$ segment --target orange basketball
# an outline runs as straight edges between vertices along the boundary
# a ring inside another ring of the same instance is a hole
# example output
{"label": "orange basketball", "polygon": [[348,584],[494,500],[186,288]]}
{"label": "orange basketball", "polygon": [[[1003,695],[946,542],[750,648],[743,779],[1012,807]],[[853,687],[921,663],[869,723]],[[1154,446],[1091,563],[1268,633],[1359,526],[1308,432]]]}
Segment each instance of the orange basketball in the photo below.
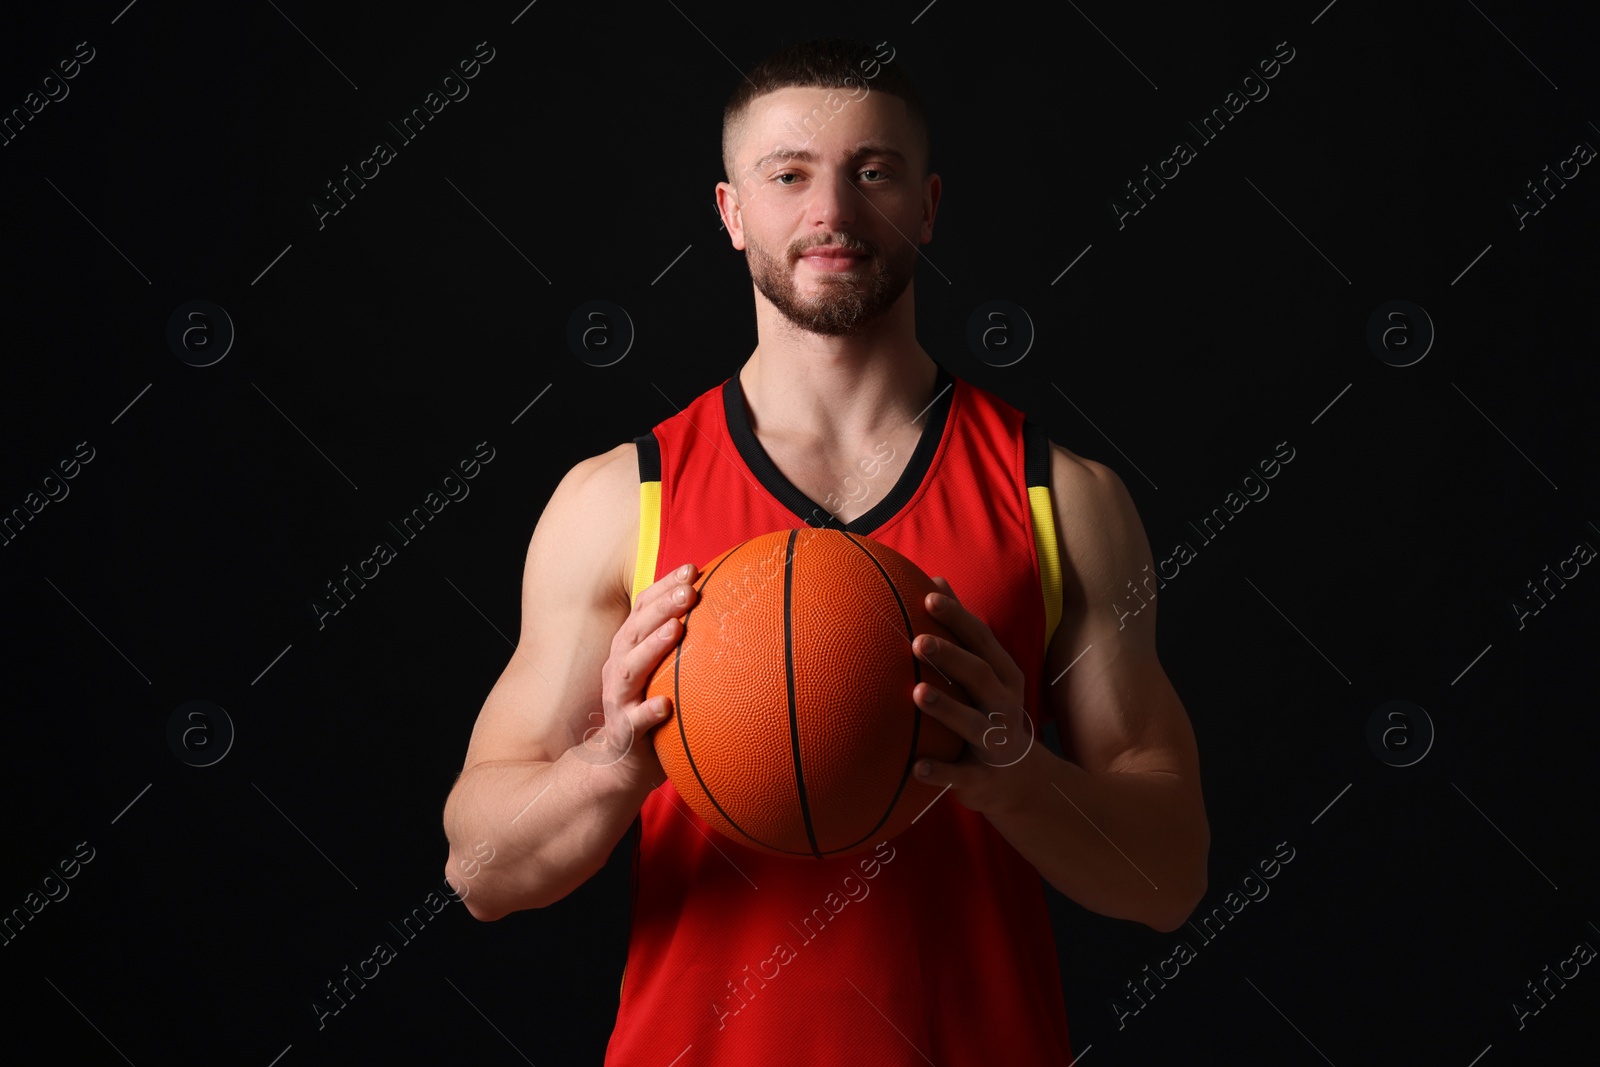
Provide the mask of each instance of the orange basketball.
{"label": "orange basketball", "polygon": [[935,585],[918,566],[880,541],[842,531],[807,528],[777,531],[749,539],[707,562],[695,584],[700,598],[685,612],[683,637],[649,681],[648,694],[672,697],[672,712],[651,734],[658,756],[674,787],[703,819],[733,841],[773,854],[818,859],[851,854],[904,831],[940,793],[912,776],[917,756],[952,762],[965,742],[914,704],[912,689],[921,680],[962,702],[971,703],[963,688],[915,656],[911,639],[921,632],[951,639],[947,630],[929,617],[922,604]]}

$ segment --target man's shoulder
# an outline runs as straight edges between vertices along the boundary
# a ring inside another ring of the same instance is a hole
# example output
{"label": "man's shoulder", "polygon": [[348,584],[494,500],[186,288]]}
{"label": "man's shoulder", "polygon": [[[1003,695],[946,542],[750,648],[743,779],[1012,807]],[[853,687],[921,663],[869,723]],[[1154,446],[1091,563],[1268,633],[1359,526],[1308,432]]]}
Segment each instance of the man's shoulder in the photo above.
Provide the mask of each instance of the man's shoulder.
{"label": "man's shoulder", "polygon": [[568,520],[589,530],[587,536],[600,540],[604,545],[608,592],[631,605],[639,521],[639,481],[638,446],[631,440],[577,462],[568,475],[574,482],[573,513]]}

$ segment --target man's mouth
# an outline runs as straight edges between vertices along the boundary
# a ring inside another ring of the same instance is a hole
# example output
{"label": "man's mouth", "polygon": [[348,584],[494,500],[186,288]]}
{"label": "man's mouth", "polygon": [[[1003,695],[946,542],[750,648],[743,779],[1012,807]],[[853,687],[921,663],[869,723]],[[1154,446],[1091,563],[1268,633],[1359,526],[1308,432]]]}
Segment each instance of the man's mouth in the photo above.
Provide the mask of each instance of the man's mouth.
{"label": "man's mouth", "polygon": [[867,255],[836,246],[827,246],[809,249],[800,258],[814,269],[827,272],[834,272],[850,270],[866,261]]}

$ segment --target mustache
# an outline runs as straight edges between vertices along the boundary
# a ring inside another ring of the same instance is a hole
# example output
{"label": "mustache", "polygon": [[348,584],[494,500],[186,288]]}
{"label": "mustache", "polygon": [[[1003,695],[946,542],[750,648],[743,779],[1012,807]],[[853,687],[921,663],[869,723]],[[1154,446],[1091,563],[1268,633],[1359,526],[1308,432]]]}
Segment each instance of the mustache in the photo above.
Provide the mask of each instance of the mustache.
{"label": "mustache", "polygon": [[808,241],[792,247],[793,258],[798,259],[814,248],[826,246],[838,246],[850,252],[866,255],[876,254],[876,248],[861,239],[842,235],[835,235],[827,238]]}

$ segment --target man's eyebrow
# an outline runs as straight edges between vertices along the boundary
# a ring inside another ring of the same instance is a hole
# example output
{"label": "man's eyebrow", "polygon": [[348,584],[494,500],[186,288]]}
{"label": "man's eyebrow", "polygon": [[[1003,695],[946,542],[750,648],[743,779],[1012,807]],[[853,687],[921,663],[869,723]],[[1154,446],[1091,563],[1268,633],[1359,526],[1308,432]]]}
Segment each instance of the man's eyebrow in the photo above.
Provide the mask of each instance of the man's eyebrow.
{"label": "man's eyebrow", "polygon": [[[818,158],[817,154],[807,149],[793,149],[780,147],[762,157],[751,165],[751,169],[761,169],[776,161],[785,161],[816,162]],[[892,158],[902,163],[908,162],[905,154],[888,145],[880,143],[868,143],[857,146],[846,158],[848,162],[871,156],[882,156]]]}

